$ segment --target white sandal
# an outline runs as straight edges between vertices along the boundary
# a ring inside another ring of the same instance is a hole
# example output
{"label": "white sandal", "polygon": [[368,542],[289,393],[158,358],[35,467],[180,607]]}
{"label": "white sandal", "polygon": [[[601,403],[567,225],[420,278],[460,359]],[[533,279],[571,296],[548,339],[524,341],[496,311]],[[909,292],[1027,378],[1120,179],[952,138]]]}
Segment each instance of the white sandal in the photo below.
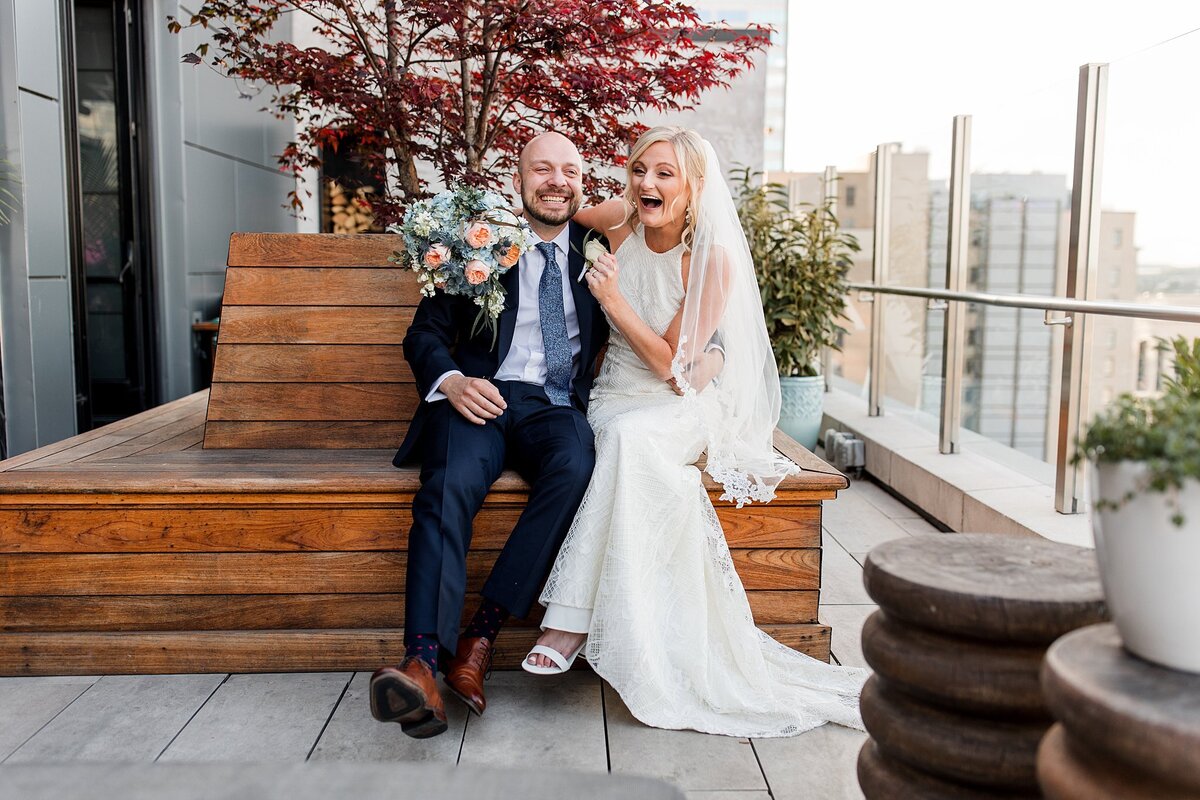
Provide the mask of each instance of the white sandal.
{"label": "white sandal", "polygon": [[[568,671],[586,644],[586,638],[568,659],[556,650],[545,645],[535,644],[525,659],[521,663],[522,668],[527,672],[538,675],[548,675],[561,674]],[[530,656],[539,654],[547,657],[557,666],[553,667],[546,667],[530,664],[528,660]]]}

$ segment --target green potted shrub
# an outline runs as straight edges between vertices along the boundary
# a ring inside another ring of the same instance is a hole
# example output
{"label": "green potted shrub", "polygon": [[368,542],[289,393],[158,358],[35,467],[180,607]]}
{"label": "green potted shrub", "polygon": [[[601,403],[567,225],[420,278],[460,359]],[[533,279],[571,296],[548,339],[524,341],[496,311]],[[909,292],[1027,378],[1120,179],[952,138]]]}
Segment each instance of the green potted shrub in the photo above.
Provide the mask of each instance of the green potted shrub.
{"label": "green potted shrub", "polygon": [[1174,373],[1159,396],[1147,399],[1125,393],[1095,419],[1082,440],[1076,460],[1086,458],[1093,463],[1093,531],[1106,600],[1127,650],[1147,660],[1181,670],[1200,672],[1200,581],[1196,571],[1200,561],[1200,339],[1190,341],[1180,337],[1170,342],[1175,354]]}
{"label": "green potted shrub", "polygon": [[782,400],[779,427],[811,451],[816,446],[822,415],[824,381],[820,371],[821,352],[826,347],[840,350],[840,336],[846,332],[838,322],[845,310],[846,277],[859,246],[855,237],[842,231],[830,203],[821,206],[805,205],[796,211],[790,207],[785,186],[761,182],[761,173],[743,168],[731,171],[731,181],[742,224],[757,271],[767,328],[780,374]]}

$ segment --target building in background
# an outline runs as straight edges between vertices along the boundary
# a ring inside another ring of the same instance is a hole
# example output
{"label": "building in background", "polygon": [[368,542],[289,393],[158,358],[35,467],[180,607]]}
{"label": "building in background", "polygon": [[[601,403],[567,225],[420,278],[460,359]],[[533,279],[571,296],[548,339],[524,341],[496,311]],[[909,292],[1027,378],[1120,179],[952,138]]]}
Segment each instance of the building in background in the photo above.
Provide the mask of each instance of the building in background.
{"label": "building in background", "polygon": [[[1062,331],[1043,323],[1043,312],[991,306],[967,306],[961,424],[967,430],[1041,461],[1052,460],[1056,445]],[[1065,174],[972,174],[967,290],[999,294],[1060,295],[1065,292],[1070,191]],[[888,284],[897,286],[943,287],[945,283],[949,191],[943,181],[929,181],[927,154],[897,152],[893,158]],[[885,348],[884,403],[932,427],[940,411],[944,313],[929,310],[923,299],[881,296],[875,301],[884,303]],[[1155,373],[1157,355],[1148,332],[1139,334],[1129,319],[1093,317],[1092,377],[1088,402],[1094,410],[1138,384],[1139,362],[1142,376]],[[1102,211],[1096,299],[1130,301],[1136,297],[1138,272],[1133,213]],[[843,229],[857,237],[862,247],[848,277],[852,282],[871,282],[874,214],[874,159],[867,170],[838,172],[837,211]],[[870,305],[853,295],[849,298],[843,352],[833,358],[834,372],[843,388],[862,391],[868,378]],[[768,177],[786,187],[794,208],[821,201],[822,174],[777,172]]]}
{"label": "building in background", "polygon": [[[705,22],[725,21],[733,29],[743,29],[752,24],[771,26],[774,30],[765,60],[765,71],[761,64],[749,75],[765,72],[765,84],[761,109],[745,110],[746,114],[758,113],[762,123],[762,152],[755,158],[737,162],[767,171],[783,170],[784,160],[786,86],[786,58],[788,25],[787,0],[744,0],[738,4],[726,0],[688,0]],[[709,131],[698,124],[696,128],[708,137]],[[757,117],[751,116],[745,122],[751,122]]]}
{"label": "building in background", "polygon": [[[293,136],[291,125],[259,112],[264,99],[239,94],[244,88],[209,69],[181,63],[181,57],[200,43],[196,31],[169,34],[164,19],[188,14],[173,0],[17,0],[0,4],[0,156],[17,166],[22,202],[10,225],[0,228],[0,335],[8,455],[21,453],[192,392],[201,380],[192,321],[216,316],[222,292],[229,234],[234,230],[295,231],[305,225],[282,207],[294,180],[278,171],[275,157]],[[279,34],[291,32],[285,19]]]}

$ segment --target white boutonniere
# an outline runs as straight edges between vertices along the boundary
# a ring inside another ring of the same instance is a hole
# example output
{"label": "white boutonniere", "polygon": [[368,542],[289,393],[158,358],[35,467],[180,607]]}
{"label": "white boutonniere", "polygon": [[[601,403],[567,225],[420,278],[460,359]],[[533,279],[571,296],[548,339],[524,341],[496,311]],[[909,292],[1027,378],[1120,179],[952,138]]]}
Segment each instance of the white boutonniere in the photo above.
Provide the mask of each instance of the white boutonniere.
{"label": "white boutonniere", "polygon": [[589,232],[588,237],[585,237],[583,252],[583,256],[586,263],[585,269],[581,271],[580,275],[577,281],[582,283],[588,271],[593,268],[598,258],[603,254],[609,253],[607,247],[597,238],[590,238],[594,232]]}

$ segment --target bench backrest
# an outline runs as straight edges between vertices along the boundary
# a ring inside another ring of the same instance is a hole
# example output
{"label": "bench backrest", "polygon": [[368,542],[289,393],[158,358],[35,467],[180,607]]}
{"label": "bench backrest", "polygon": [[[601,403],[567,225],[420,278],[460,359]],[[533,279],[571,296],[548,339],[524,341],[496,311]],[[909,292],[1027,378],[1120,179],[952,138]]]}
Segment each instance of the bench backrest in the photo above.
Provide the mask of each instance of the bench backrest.
{"label": "bench backrest", "polygon": [[403,243],[398,235],[275,234],[236,233],[231,236],[225,286],[204,438],[204,448],[392,448],[400,444],[419,401],[413,380],[400,346],[420,297],[413,273],[386,260]]}

